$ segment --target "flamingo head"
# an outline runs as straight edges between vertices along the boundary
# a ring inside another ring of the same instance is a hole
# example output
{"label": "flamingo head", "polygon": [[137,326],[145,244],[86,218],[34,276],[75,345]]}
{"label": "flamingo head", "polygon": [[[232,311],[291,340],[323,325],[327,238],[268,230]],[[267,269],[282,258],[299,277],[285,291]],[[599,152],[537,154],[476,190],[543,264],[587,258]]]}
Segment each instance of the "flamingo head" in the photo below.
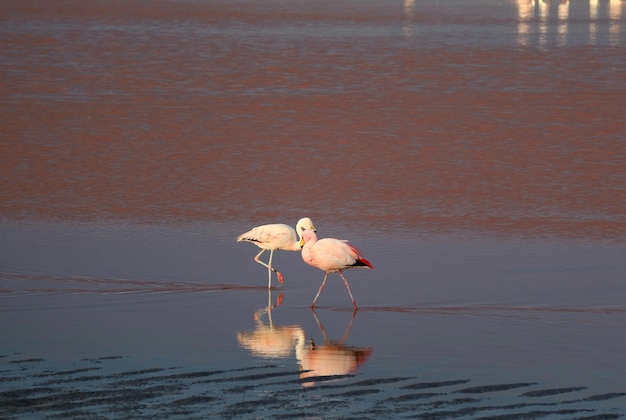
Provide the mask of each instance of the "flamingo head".
{"label": "flamingo head", "polygon": [[314,230],[311,230],[307,229],[302,232],[302,235],[299,243],[301,248],[308,242],[317,240],[317,236]]}
{"label": "flamingo head", "polygon": [[311,230],[316,233],[316,229],[311,219],[307,217],[304,218],[300,219],[297,223],[296,227],[296,231],[299,237],[302,238],[302,233],[306,230]]}

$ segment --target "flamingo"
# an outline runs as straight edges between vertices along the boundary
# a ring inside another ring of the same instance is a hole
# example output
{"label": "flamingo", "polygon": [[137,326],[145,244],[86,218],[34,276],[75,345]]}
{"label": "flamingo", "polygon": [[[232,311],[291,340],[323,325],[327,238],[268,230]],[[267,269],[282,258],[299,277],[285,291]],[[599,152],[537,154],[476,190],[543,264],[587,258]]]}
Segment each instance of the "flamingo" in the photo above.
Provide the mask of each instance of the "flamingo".
{"label": "flamingo", "polygon": [[333,238],[328,238],[318,239],[314,230],[305,230],[302,234],[300,242],[302,249],[302,258],[307,264],[320,269],[326,272],[324,279],[311,305],[311,309],[315,307],[315,303],[325,286],[329,273],[338,272],[343,280],[352,301],[355,312],[358,308],[353,296],[348,281],[343,274],[343,269],[354,268],[365,268],[374,269],[373,265],[366,259],[363,256],[359,250],[347,241]]}
{"label": "flamingo", "polygon": [[[304,230],[309,230],[317,232],[310,218],[306,217],[299,220],[296,226],[296,230],[289,226],[284,224],[269,224],[256,227],[247,232],[242,234],[237,238],[237,242],[247,241],[253,243],[258,246],[262,250],[254,257],[254,261],[268,268],[268,289],[271,288],[272,271],[276,273],[279,282],[283,284],[283,277],[282,273],[275,269],[272,265],[273,254],[275,250],[300,251],[299,240]],[[259,258],[266,250],[270,250],[270,255],[268,263],[263,262]]]}

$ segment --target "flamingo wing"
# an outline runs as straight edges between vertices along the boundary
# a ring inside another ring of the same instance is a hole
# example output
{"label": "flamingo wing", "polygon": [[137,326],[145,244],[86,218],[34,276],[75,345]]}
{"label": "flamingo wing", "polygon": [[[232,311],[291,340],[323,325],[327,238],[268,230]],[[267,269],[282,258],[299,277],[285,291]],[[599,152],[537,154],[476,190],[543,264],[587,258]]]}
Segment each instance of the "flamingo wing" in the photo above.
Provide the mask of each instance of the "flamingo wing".
{"label": "flamingo wing", "polygon": [[373,266],[362,255],[358,249],[350,244],[349,242],[332,238],[325,238],[316,242],[311,249],[317,267],[326,271],[336,271],[351,267],[366,266],[373,269]]}
{"label": "flamingo wing", "polygon": [[264,249],[280,249],[296,241],[295,231],[290,226],[282,224],[271,224],[256,227],[241,235],[237,239],[238,242],[245,241],[251,242]]}

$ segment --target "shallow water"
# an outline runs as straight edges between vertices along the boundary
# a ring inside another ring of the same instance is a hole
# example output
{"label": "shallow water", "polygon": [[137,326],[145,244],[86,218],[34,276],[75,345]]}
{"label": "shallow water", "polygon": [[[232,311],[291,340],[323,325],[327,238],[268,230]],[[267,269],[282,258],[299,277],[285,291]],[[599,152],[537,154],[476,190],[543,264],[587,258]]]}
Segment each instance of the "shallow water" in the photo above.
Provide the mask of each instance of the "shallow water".
{"label": "shallow water", "polygon": [[[626,103],[625,2],[432,1],[252,2],[177,1],[85,3],[68,0],[53,3],[33,1],[0,4],[1,86],[0,246],[1,416],[48,415],[173,416],[430,416],[434,418],[510,415],[558,418],[625,415],[626,239],[626,125],[622,114]],[[258,248],[233,238],[255,225],[276,222],[293,224],[304,215],[312,217],[320,236],[347,238],[363,250],[376,269],[346,271],[360,309],[354,316],[344,284],[333,274],[313,313],[309,307],[324,274],[304,264],[297,253],[277,252],[274,263],[285,274],[285,284],[267,292],[267,271],[252,260]],[[125,412],[111,404],[123,394]]]}
{"label": "shallow water", "polygon": [[[303,265],[297,253],[279,252],[274,261],[286,277],[281,289],[266,290],[266,270],[252,261],[256,246],[234,243],[229,226],[140,225],[15,222],[3,227],[2,313],[4,390],[40,389],[24,403],[16,397],[5,398],[6,413],[75,412],[77,401],[69,389],[98,392],[99,398],[110,398],[112,389],[125,389],[131,411],[141,417],[157,412],[174,416],[180,404],[197,415],[313,415],[330,416],[401,413],[410,414],[470,410],[468,417],[549,410],[557,418],[571,418],[574,408],[585,414],[624,414],[623,363],[626,310],[623,304],[624,245],[533,240],[457,239],[437,236],[428,240],[398,240],[381,235],[361,238],[360,243],[376,266],[375,271],[351,270],[347,274],[360,307],[354,318],[348,295],[339,279],[332,279],[318,301],[320,306],[314,313],[308,308],[323,273]],[[412,383],[452,383],[442,389],[424,390],[427,405],[411,406]],[[89,400],[81,406],[89,413],[116,415],[116,406]],[[463,388],[491,386],[472,401],[455,401]],[[320,407],[314,404],[320,399],[336,401],[342,408]],[[261,369],[250,379],[238,369]],[[293,394],[296,390],[309,390],[313,385],[315,393]],[[540,397],[522,397],[525,392],[536,392]],[[48,391],[50,379],[62,378]],[[217,379],[206,370],[222,372]],[[360,381],[371,381],[364,392]],[[117,383],[128,377],[131,386]],[[40,398],[53,405],[40,407]],[[155,368],[163,372],[148,375]],[[97,372],[79,370],[97,368]]]}

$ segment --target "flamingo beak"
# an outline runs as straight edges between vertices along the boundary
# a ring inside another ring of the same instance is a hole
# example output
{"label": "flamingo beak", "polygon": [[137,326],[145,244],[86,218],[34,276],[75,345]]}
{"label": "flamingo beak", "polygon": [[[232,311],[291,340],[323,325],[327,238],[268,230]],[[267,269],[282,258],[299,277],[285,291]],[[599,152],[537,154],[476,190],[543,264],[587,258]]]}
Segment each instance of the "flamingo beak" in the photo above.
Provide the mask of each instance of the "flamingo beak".
{"label": "flamingo beak", "polygon": [[299,242],[300,247],[302,248],[304,246],[305,242],[303,238],[301,238]]}

